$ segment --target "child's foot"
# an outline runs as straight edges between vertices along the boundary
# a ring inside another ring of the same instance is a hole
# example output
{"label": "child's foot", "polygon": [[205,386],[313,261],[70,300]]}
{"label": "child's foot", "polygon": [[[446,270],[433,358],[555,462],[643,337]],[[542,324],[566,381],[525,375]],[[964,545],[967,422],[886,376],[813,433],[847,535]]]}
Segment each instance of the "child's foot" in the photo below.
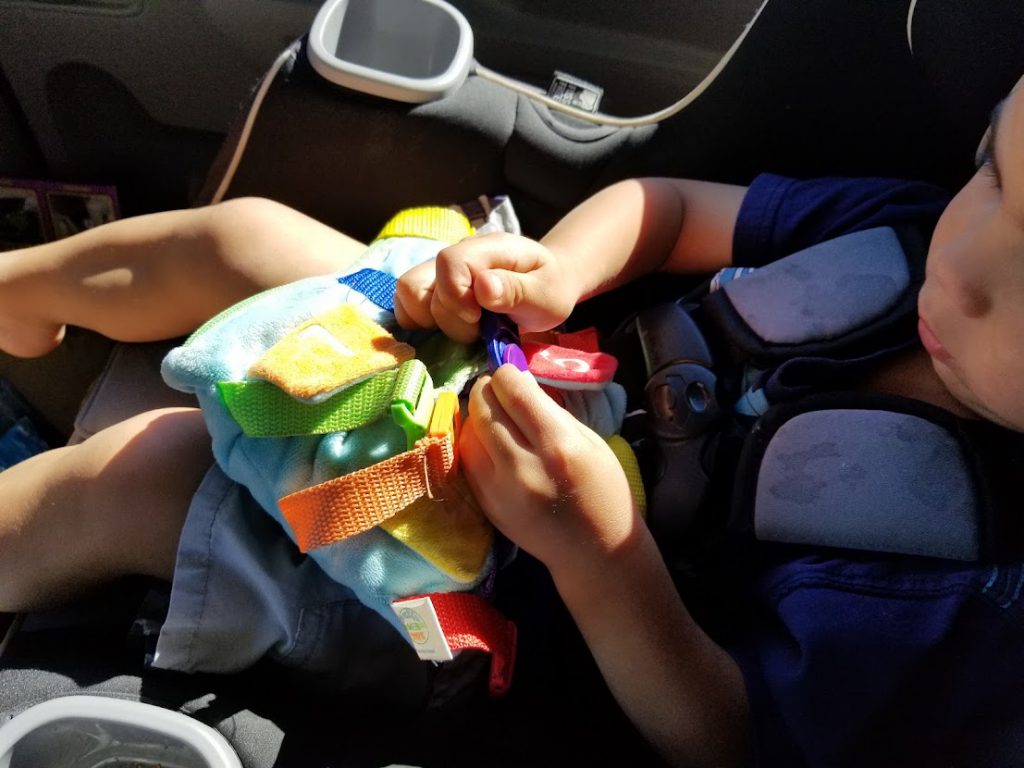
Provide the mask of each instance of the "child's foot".
{"label": "child's foot", "polygon": [[15,357],[30,358],[42,356],[59,346],[64,336],[65,326],[31,322],[5,316],[6,306],[0,305],[0,350]]}
{"label": "child's foot", "polygon": [[20,268],[24,262],[19,251],[0,254],[0,350],[13,356],[26,358],[39,357],[51,351],[60,344],[64,336],[65,328],[63,324],[57,324],[41,318],[41,305],[38,297],[28,284]]}

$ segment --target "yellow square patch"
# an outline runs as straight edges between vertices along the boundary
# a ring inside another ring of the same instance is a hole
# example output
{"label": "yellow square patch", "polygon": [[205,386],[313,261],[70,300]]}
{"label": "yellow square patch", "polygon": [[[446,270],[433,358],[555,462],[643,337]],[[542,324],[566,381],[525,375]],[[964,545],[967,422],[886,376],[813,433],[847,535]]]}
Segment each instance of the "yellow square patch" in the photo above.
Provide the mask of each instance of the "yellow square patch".
{"label": "yellow square patch", "polygon": [[459,476],[444,486],[445,500],[435,500],[422,497],[391,518],[382,522],[380,527],[419,554],[438,569],[454,580],[468,585],[481,577],[494,541],[494,529],[478,506],[463,478]]}
{"label": "yellow square patch", "polygon": [[415,351],[411,346],[398,341],[382,327],[364,316],[351,305],[344,304],[310,320],[290,332],[269,349],[248,371],[249,377],[269,381],[296,398],[307,399],[330,395],[344,387],[380,372],[391,369],[414,357]]}

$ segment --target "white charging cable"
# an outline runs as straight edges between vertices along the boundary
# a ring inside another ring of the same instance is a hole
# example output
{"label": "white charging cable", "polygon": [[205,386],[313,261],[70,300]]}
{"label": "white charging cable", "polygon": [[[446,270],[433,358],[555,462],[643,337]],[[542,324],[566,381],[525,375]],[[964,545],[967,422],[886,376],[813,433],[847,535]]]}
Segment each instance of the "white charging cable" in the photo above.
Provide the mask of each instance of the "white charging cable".
{"label": "white charging cable", "polygon": [[557,111],[571,115],[581,120],[597,124],[616,127],[636,127],[658,123],[678,113],[690,105],[710,86],[736,53],[770,0],[764,0],[742,32],[710,72],[688,93],[682,99],[663,109],[646,115],[631,117],[619,117],[598,112],[592,113],[563,103],[550,97],[541,89],[489,69],[478,62],[474,62],[471,71],[479,77],[489,80]]}

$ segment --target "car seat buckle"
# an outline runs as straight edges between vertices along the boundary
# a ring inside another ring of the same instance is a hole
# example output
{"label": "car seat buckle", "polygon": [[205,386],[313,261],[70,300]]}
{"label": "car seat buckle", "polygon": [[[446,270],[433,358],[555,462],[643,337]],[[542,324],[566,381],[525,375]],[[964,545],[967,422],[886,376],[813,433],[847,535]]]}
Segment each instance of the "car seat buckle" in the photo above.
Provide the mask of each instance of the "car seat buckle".
{"label": "car seat buckle", "polygon": [[552,99],[568,106],[591,113],[596,113],[599,109],[603,94],[603,88],[570,74],[556,70],[548,90],[548,96]]}

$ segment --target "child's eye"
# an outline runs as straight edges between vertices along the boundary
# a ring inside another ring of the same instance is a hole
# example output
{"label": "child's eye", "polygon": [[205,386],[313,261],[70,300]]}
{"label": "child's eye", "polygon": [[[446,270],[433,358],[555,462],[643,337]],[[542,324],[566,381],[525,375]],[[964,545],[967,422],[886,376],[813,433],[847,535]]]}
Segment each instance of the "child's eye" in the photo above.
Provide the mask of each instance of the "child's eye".
{"label": "child's eye", "polygon": [[991,126],[986,131],[975,153],[975,164],[977,169],[987,168],[991,168],[993,157],[993,137],[994,133]]}
{"label": "child's eye", "polygon": [[992,111],[989,125],[979,144],[975,154],[975,165],[978,170],[987,169],[998,181],[998,172],[996,167],[994,155],[995,149],[996,129],[1003,104],[1001,100]]}

